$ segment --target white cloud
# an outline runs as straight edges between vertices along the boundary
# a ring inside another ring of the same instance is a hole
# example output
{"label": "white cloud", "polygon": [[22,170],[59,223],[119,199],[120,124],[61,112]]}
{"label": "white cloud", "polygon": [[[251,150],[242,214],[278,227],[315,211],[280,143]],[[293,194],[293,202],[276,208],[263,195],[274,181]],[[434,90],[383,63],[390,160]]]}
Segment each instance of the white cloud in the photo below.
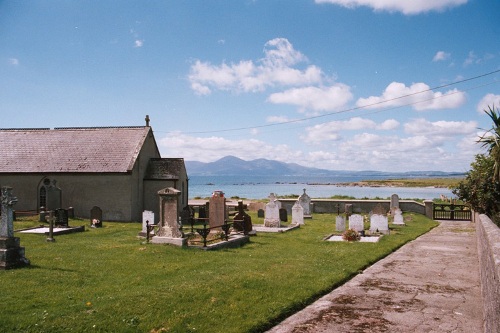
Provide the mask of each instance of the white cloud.
{"label": "white cloud", "polygon": [[409,122],[404,125],[405,132],[414,135],[423,135],[431,137],[451,137],[456,136],[471,135],[475,133],[477,129],[478,124],[474,121],[441,121],[431,122],[422,118],[416,119]]}
{"label": "white cloud", "polygon": [[500,108],[500,95],[496,95],[491,93],[489,93],[482,98],[478,104],[476,109],[478,113],[484,114],[484,110],[488,110],[488,107],[491,107]]}
{"label": "white cloud", "polygon": [[381,96],[371,96],[367,98],[359,98],[356,104],[357,106],[372,109],[410,105],[418,111],[437,109],[449,109],[458,108],[466,102],[466,97],[464,92],[454,89],[448,91],[444,93],[431,91],[429,86],[424,83],[415,83],[408,87],[404,83],[392,82],[386,88]]}
{"label": "white cloud", "polygon": [[317,112],[339,110],[344,107],[352,98],[352,94],[348,85],[338,83],[328,87],[315,87],[313,86],[290,89],[279,93],[274,93],[269,96],[268,101],[274,104],[288,104],[298,106],[303,111],[308,110],[312,110]]}
{"label": "white cloud", "polygon": [[340,134],[340,132],[347,131],[356,131],[369,129],[384,130],[391,130],[397,128],[400,123],[393,119],[387,120],[380,124],[378,124],[371,120],[358,117],[355,117],[345,121],[335,121],[319,124],[311,127],[307,127],[305,131],[306,133],[301,138],[304,142],[312,144],[318,144],[329,141],[338,141],[344,138]]}
{"label": "white cloud", "polygon": [[282,144],[278,145],[272,145],[256,139],[229,140],[225,138],[216,136],[208,137],[197,137],[191,136],[177,132],[173,132],[158,140],[159,146],[163,156],[181,156],[186,160],[209,162],[214,161],[228,155],[237,156],[246,160],[264,158],[287,162],[301,157],[302,152],[293,150],[288,146]]}
{"label": "white cloud", "polygon": [[441,11],[447,8],[450,8],[465,4],[469,0],[410,0],[406,1],[402,0],[315,0],[316,3],[326,3],[338,5],[349,8],[353,8],[361,6],[364,6],[372,8],[376,11],[400,12],[406,15],[413,15],[431,11]]}
{"label": "white cloud", "polygon": [[17,66],[19,65],[19,60],[16,58],[9,58],[8,61],[10,65]]}
{"label": "white cloud", "polygon": [[211,63],[198,60],[191,66],[188,78],[191,83],[191,88],[198,94],[204,95],[208,94],[213,90],[219,90],[235,92],[257,92],[264,91],[267,87],[299,86],[323,83],[324,78],[321,69],[313,65],[308,66],[304,69],[298,69],[291,66],[308,60],[303,54],[293,48],[293,46],[286,38],[277,38],[267,42],[264,49],[265,57],[254,63],[252,60],[242,60],[237,63],[213,65]]}
{"label": "white cloud", "polygon": [[447,60],[448,59],[450,58],[450,53],[447,53],[443,51],[438,51],[433,58],[433,60],[434,62]]}
{"label": "white cloud", "polygon": [[135,39],[134,46],[135,48],[139,48],[143,46],[144,41],[139,39],[137,39],[136,41]]}

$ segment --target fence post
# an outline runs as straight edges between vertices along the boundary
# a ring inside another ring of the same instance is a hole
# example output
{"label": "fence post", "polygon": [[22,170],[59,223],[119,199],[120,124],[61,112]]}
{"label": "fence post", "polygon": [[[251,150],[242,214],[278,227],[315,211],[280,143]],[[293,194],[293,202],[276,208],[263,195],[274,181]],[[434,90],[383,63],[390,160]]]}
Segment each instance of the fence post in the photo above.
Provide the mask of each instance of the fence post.
{"label": "fence post", "polygon": [[434,207],[433,207],[434,205],[432,200],[424,200],[425,210],[425,216],[431,219],[434,219],[433,213]]}

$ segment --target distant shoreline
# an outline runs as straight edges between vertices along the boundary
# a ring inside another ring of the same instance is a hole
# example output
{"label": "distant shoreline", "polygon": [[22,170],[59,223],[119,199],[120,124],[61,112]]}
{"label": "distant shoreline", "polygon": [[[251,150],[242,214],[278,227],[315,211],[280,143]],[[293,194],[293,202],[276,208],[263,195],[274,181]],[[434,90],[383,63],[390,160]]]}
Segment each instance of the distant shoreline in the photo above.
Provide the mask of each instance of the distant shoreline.
{"label": "distant shoreline", "polygon": [[452,177],[448,178],[404,178],[398,179],[376,180],[365,180],[352,182],[338,183],[334,185],[341,186],[364,187],[418,187],[431,188],[429,187],[438,188],[450,188],[457,187],[459,183],[464,177]]}

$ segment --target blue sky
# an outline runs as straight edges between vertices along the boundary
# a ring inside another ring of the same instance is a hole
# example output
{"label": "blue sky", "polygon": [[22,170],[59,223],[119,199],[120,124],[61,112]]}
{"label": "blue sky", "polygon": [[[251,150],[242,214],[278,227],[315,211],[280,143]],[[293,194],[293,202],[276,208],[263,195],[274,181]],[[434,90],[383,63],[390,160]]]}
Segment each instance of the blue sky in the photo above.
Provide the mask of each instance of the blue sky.
{"label": "blue sky", "polygon": [[500,105],[500,2],[472,0],[353,0],[99,1],[34,1],[0,1],[0,128],[10,128],[143,125],[145,114],[149,115],[162,156],[209,162],[230,154],[246,160],[265,158],[326,169],[398,171],[421,170],[466,171],[481,148],[475,141],[492,124],[482,110],[488,105]]}

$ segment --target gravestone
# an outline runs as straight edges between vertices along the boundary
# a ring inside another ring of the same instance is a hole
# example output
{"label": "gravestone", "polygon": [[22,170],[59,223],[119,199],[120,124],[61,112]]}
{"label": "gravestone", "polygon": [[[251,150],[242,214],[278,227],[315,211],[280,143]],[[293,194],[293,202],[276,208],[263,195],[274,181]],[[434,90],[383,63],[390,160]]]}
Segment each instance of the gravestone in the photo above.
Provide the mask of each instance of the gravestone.
{"label": "gravestone", "polygon": [[264,218],[265,216],[265,211],[262,209],[258,209],[257,213],[257,217],[260,218]]}
{"label": "gravestone", "polygon": [[[155,215],[153,211],[145,210],[142,214],[142,229],[139,235],[144,237],[145,236],[147,235],[147,224],[150,226],[155,224]],[[149,233],[152,235],[154,235],[154,229]]]}
{"label": "gravestone", "polygon": [[353,214],[353,204],[345,204],[344,209],[345,214],[348,216],[352,214]]}
{"label": "gravestone", "polygon": [[25,248],[20,246],[20,237],[14,237],[13,217],[13,205],[17,202],[17,198],[12,195],[12,188],[7,186],[1,187],[0,204],[1,202],[0,217],[0,269],[8,269],[22,267],[30,264],[29,260],[25,257]]}
{"label": "gravestone", "polygon": [[303,194],[299,196],[298,200],[303,209],[304,217],[307,218],[311,216],[311,208],[310,210],[311,203],[311,199],[306,193],[306,189],[303,189]]}
{"label": "gravestone", "polygon": [[269,227],[280,227],[280,225],[279,206],[275,197],[274,193],[271,193],[269,197],[270,201],[266,204],[265,209],[264,226]]}
{"label": "gravestone", "polygon": [[59,226],[68,227],[68,211],[65,209],[59,208],[54,211],[55,223],[56,226]]}
{"label": "gravestone", "polygon": [[182,226],[186,226],[191,225],[192,219],[193,219],[194,213],[189,206],[185,206],[180,213],[180,217],[181,223]]}
{"label": "gravestone", "polygon": [[389,233],[388,220],[387,216],[378,214],[373,214],[370,218],[370,231],[373,232],[377,232],[385,234]]}
{"label": "gravestone", "polygon": [[244,201],[240,200],[238,202],[238,211],[234,217],[234,221],[233,228],[238,231],[242,231],[245,233],[243,234],[248,234],[252,232],[253,227],[251,219],[251,217],[244,211],[243,202]]}
{"label": "gravestone", "polygon": [[387,210],[381,205],[383,204],[378,203],[373,209],[371,212],[371,214],[381,215],[385,215],[387,214]]}
{"label": "gravestone", "polygon": [[399,208],[399,198],[397,194],[392,194],[391,199],[390,207],[392,211],[393,209],[394,208]]}
{"label": "gravestone", "polygon": [[207,210],[205,206],[200,206],[198,209],[198,218],[201,219],[206,219],[207,217]]}
{"label": "gravestone", "polygon": [[363,232],[364,230],[364,223],[363,216],[359,214],[354,214],[348,217],[349,224],[349,229],[351,229],[355,230],[359,232]]}
{"label": "gravestone", "polygon": [[99,228],[102,227],[102,210],[101,208],[97,206],[93,206],[90,212],[90,219],[91,227],[95,228]]}
{"label": "gravestone", "polygon": [[226,214],[226,200],[222,191],[214,191],[209,201],[209,222],[210,228],[221,227],[224,223],[227,217]]}
{"label": "gravestone", "polygon": [[343,217],[344,216],[338,215],[336,217],[336,231],[341,232],[345,231],[345,221]]}
{"label": "gravestone", "polygon": [[56,180],[53,180],[51,185],[45,185],[46,193],[46,205],[45,210],[48,211],[52,210],[54,211],[62,207],[62,190],[56,186]]}
{"label": "gravestone", "polygon": [[296,201],[292,208],[292,224],[303,225],[304,223],[304,219],[303,208],[298,201]]}
{"label": "gravestone", "polygon": [[286,222],[288,221],[288,217],[286,208],[279,208],[279,217],[282,222]]}
{"label": "gravestone", "polygon": [[404,220],[402,213],[402,212],[398,207],[394,212],[394,219],[393,224],[398,225],[405,225]]}
{"label": "gravestone", "polygon": [[179,206],[178,202],[181,191],[171,187],[170,188],[166,188],[158,192],[160,204],[159,215],[160,213],[160,218],[157,235],[152,238],[152,243],[158,243],[156,244],[166,243],[180,246],[184,246],[187,242],[181,230],[181,226],[179,222]]}

